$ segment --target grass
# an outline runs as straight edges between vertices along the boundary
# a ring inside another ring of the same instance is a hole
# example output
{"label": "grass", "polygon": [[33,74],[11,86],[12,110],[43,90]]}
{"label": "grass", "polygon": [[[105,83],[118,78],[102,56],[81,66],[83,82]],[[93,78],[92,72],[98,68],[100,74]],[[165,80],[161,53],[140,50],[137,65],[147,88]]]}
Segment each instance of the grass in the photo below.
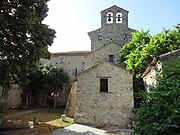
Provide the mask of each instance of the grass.
{"label": "grass", "polygon": [[[27,132],[29,134],[45,134],[43,135],[49,134],[55,130],[59,128],[63,128],[70,125],[74,123],[74,120],[71,118],[66,117],[67,122],[63,122],[61,119],[61,116],[64,112],[64,108],[60,107],[62,108],[58,108],[55,110],[52,108],[44,108],[39,111],[32,113],[21,116],[23,115],[20,115],[14,116],[5,120],[3,123],[5,125],[28,125],[32,127],[33,127],[33,121],[34,117],[38,118],[39,124],[34,127],[34,128],[26,130],[25,132]],[[20,113],[22,110],[23,109],[20,109]],[[14,111],[17,112],[19,111]],[[24,132],[23,134],[25,134]]]}

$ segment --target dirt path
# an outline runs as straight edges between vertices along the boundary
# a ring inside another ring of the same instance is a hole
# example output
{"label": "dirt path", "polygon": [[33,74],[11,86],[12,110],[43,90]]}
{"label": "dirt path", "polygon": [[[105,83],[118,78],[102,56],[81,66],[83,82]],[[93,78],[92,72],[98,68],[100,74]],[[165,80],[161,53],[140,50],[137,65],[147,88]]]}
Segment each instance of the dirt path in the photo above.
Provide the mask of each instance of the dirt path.
{"label": "dirt path", "polygon": [[[30,126],[24,125],[1,125],[0,128],[0,135],[12,135],[10,134],[16,135],[18,132],[20,135],[20,132],[24,132],[26,129],[30,129]],[[33,109],[20,112],[18,112],[11,114],[2,116],[1,119],[2,121],[16,117],[20,117],[28,114],[36,112],[41,110],[41,108],[39,109]]]}
{"label": "dirt path", "polygon": [[34,109],[20,112],[11,114],[10,115],[6,115],[2,117],[3,119],[10,118],[15,116],[24,115],[36,112],[41,110],[41,108],[39,109]]}

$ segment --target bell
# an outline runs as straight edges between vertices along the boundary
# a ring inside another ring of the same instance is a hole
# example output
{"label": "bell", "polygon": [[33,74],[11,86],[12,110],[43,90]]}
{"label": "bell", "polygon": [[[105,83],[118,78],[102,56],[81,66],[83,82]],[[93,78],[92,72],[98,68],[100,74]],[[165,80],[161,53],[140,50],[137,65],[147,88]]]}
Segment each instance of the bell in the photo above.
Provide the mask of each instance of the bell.
{"label": "bell", "polygon": [[111,14],[108,14],[108,20],[110,23],[111,19]]}
{"label": "bell", "polygon": [[118,14],[117,21],[121,21],[121,16],[119,15]]}

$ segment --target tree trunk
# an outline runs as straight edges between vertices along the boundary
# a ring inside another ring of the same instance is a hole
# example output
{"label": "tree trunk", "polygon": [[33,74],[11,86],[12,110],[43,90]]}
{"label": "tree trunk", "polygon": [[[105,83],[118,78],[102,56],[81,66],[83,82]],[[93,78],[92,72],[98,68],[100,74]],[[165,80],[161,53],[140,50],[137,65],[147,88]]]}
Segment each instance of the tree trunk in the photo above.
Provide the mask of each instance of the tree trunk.
{"label": "tree trunk", "polygon": [[25,103],[27,107],[29,104],[29,92],[27,92],[26,95],[26,103]]}
{"label": "tree trunk", "polygon": [[54,111],[56,108],[56,102],[57,98],[54,94]]}

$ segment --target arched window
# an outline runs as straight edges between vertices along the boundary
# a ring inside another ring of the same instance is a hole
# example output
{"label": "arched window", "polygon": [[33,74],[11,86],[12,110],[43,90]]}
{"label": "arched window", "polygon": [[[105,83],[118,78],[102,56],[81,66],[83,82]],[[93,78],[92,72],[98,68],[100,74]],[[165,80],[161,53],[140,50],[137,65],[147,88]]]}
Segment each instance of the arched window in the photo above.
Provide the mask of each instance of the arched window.
{"label": "arched window", "polygon": [[113,23],[113,13],[109,12],[107,14],[107,18],[106,22],[109,23]]}
{"label": "arched window", "polygon": [[122,23],[122,13],[116,13],[116,23]]}

